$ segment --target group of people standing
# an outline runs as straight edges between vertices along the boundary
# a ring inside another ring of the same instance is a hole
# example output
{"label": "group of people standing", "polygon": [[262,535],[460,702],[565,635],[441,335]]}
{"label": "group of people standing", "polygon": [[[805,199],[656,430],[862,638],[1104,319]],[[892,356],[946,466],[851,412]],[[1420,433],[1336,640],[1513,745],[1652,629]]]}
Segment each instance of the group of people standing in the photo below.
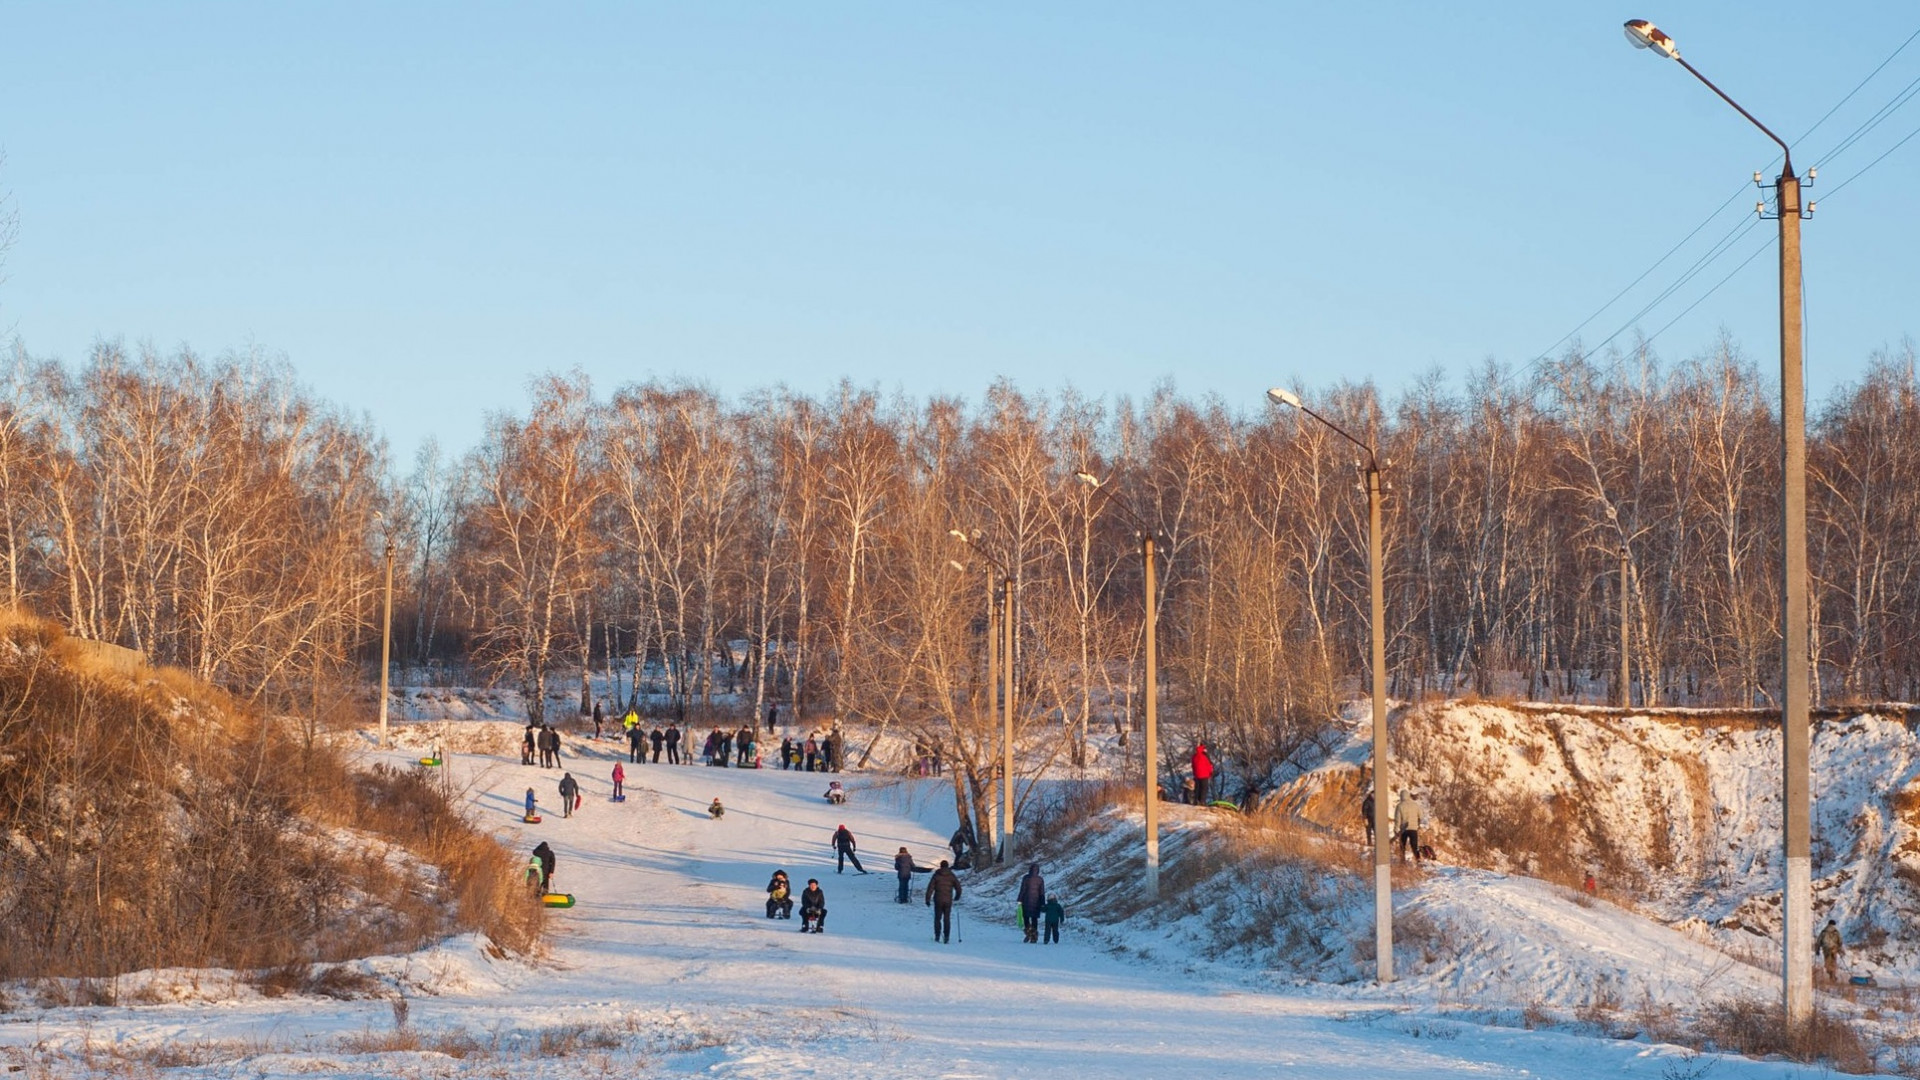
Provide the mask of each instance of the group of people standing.
{"label": "group of people standing", "polygon": [[624,733],[629,745],[630,763],[646,763],[649,745],[652,753],[652,763],[659,764],[664,749],[669,764],[681,764],[680,744],[683,735],[677,725],[669,724],[664,730],[656,724],[650,732],[636,712],[630,710],[623,720]]}
{"label": "group of people standing", "polygon": [[844,758],[844,736],[837,726],[824,734],[817,731],[810,733],[803,739],[783,738],[780,749],[780,767],[785,770],[840,772]]}
{"label": "group of people standing", "polygon": [[703,760],[706,765],[720,767],[755,768],[759,767],[756,751],[755,731],[749,726],[742,725],[737,731],[717,729],[712,730],[706,738],[702,753]]}
{"label": "group of people standing", "polygon": [[548,723],[529,722],[525,728],[522,747],[522,765],[534,765],[537,757],[539,768],[553,768],[559,766],[561,753],[561,741],[559,733]]}
{"label": "group of people standing", "polygon": [[[1421,832],[1425,827],[1430,813],[1422,793],[1416,790],[1408,790],[1400,794],[1388,817],[1394,834],[1389,838],[1389,844],[1397,844],[1399,862],[1406,863],[1410,855],[1415,863],[1419,864],[1432,857],[1431,847],[1422,843]],[[1375,793],[1369,789],[1362,801],[1361,809],[1367,845],[1375,844]]]}

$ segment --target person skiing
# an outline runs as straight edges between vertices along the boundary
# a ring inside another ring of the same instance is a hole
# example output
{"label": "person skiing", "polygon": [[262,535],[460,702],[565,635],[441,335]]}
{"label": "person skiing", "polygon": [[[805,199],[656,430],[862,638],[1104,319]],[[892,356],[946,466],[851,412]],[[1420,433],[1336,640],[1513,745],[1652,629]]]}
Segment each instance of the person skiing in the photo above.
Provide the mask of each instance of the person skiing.
{"label": "person skiing", "polygon": [[961,882],[946,860],[942,860],[932,875],[925,891],[926,905],[932,907],[934,912],[934,939],[941,943],[948,943],[951,935],[951,917],[952,905],[961,897],[962,889]]}
{"label": "person skiing", "polygon": [[1825,972],[1829,982],[1837,982],[1837,964],[1844,950],[1844,945],[1835,920],[1830,918],[1816,939],[1815,953],[1823,958]]}
{"label": "person skiing", "polygon": [[677,725],[670,724],[665,733],[664,738],[669,764],[681,764],[681,759],[679,752],[679,747],[681,736]]}
{"label": "person skiing", "polygon": [[1021,878],[1016,895],[1020,908],[1025,943],[1039,943],[1038,921],[1046,896],[1045,883],[1039,869],[1039,863],[1030,864],[1028,872]]}
{"label": "person skiing", "polygon": [[895,856],[894,865],[898,881],[897,903],[903,904],[910,903],[910,878],[915,869],[914,860],[907,847],[901,846]]}
{"label": "person skiing", "polygon": [[724,808],[719,797],[715,796],[707,809],[711,819],[717,820],[723,817],[724,812]]}
{"label": "person skiing", "polygon": [[614,801],[624,801],[623,787],[625,776],[623,765],[616,760],[612,772],[613,796]]}
{"label": "person skiing", "polygon": [[648,736],[652,750],[652,763],[660,763],[661,755],[665,739],[664,732],[656,725]]}
{"label": "person skiing", "polygon": [[538,860],[541,869],[540,886],[543,892],[550,892],[552,888],[552,878],[555,872],[556,860],[555,854],[546,841],[542,841],[532,851],[533,857]]}
{"label": "person skiing", "polygon": [[1057,896],[1049,895],[1042,911],[1044,918],[1044,928],[1043,939],[1044,943],[1058,943],[1060,939],[1060,927],[1064,919],[1064,910]]}
{"label": "person skiing", "polygon": [[824,929],[824,919],[827,912],[823,892],[816,879],[809,879],[806,889],[802,892],[800,905],[802,921],[801,932],[821,933]]}
{"label": "person skiing", "polygon": [[1198,805],[1207,805],[1209,801],[1209,788],[1215,769],[1204,742],[1197,743],[1191,759],[1191,765],[1195,788],[1194,802]]}
{"label": "person skiing", "polygon": [[1363,819],[1367,845],[1372,846],[1375,840],[1375,824],[1374,820],[1376,805],[1373,790],[1368,790],[1361,804],[1361,814]]}
{"label": "person skiing", "polygon": [[767,887],[766,917],[770,919],[777,917],[791,919],[793,904],[788,876],[784,870],[775,870]]}
{"label": "person skiing", "polygon": [[1405,863],[1410,851],[1416,864],[1421,863],[1420,842],[1420,830],[1424,827],[1427,810],[1418,791],[1408,790],[1400,800],[1395,811],[1394,817],[1400,862]]}
{"label": "person skiing", "polygon": [[526,791],[524,804],[525,808],[523,820],[531,823],[536,815],[536,796],[533,788],[529,787]]}
{"label": "person skiing", "polygon": [[576,806],[579,793],[579,784],[567,771],[559,782],[558,787],[563,806],[563,818],[570,818],[572,813]]}
{"label": "person skiing", "polygon": [[867,874],[855,854],[857,844],[855,838],[845,825],[841,824],[833,834],[830,842],[837,852],[837,873],[842,873],[847,862],[851,861],[858,873]]}

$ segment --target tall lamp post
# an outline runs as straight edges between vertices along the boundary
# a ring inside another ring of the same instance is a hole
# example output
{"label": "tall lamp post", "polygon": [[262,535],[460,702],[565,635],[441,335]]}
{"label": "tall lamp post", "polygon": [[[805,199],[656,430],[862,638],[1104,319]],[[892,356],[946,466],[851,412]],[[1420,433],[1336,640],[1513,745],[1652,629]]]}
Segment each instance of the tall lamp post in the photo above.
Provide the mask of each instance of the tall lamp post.
{"label": "tall lamp post", "polygon": [[970,533],[953,528],[948,533],[990,564],[1001,573],[1003,604],[1001,627],[1004,639],[1001,643],[1004,709],[1002,779],[1002,861],[1013,860],[1015,839],[1015,804],[1013,758],[1013,724],[1015,689],[1014,676],[1014,628],[1016,615],[1011,572],[1006,562],[980,545],[978,532]]}
{"label": "tall lamp post", "polygon": [[1369,511],[1369,565],[1372,681],[1375,917],[1377,982],[1393,982],[1391,870],[1391,842],[1389,838],[1389,804],[1392,791],[1389,782],[1389,755],[1385,676],[1385,647],[1383,608],[1383,560],[1381,535],[1382,469],[1373,447],[1304,405],[1297,395],[1280,387],[1267,390],[1269,401],[1301,411],[1355,445],[1366,454],[1364,469]]}
{"label": "tall lamp post", "polygon": [[1157,615],[1154,554],[1155,548],[1154,533],[1125,505],[1111,499],[1111,489],[1089,472],[1080,471],[1075,474],[1079,481],[1108,498],[1135,527],[1143,563],[1145,670],[1144,792],[1145,798],[1145,887],[1149,897],[1158,897],[1160,860],[1159,841],[1157,734]]}
{"label": "tall lamp post", "polygon": [[385,588],[379,708],[379,747],[386,748],[388,741],[389,689],[394,542],[389,534],[385,544]]}
{"label": "tall lamp post", "polygon": [[1677,62],[1783,150],[1783,167],[1775,182],[1779,239],[1780,347],[1781,363],[1783,588],[1782,705],[1784,850],[1783,927],[1783,1007],[1789,1027],[1800,1029],[1812,1016],[1812,935],[1810,845],[1809,603],[1807,561],[1805,416],[1800,231],[1802,182],[1793,168],[1789,146],[1681,57],[1674,40],[1645,19],[1625,22],[1625,35],[1636,48],[1649,49]]}

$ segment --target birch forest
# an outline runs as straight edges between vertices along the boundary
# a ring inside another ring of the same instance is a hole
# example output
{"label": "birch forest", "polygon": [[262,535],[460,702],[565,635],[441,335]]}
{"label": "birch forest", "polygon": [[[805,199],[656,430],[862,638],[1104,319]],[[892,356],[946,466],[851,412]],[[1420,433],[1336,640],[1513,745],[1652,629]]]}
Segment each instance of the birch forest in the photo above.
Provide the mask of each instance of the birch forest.
{"label": "birch forest", "polygon": [[[990,385],[975,399],[912,400],[848,384],[816,396],[772,388],[729,399],[691,382],[641,382],[604,391],[569,373],[534,378],[522,409],[489,417],[481,445],[453,457],[428,444],[411,463],[389,462],[381,435],[303,390],[287,367],[252,355],[210,360],[102,346],[77,369],[12,353],[0,413],[0,578],[6,601],[192,672],[264,707],[310,715],[367,707],[365,690],[378,666],[384,552],[393,546],[395,677],[408,684],[487,682],[521,691],[531,719],[588,698],[587,673],[682,718],[783,714],[802,723],[847,719],[935,737],[968,775],[989,776],[999,743],[984,694],[989,604],[1006,580],[1021,735],[1077,760],[1092,729],[1131,733],[1140,715],[1144,657],[1141,528],[1156,535],[1162,717],[1224,745],[1253,773],[1309,740],[1368,676],[1367,507],[1351,443],[1249,386],[1245,401],[1189,400],[1169,388],[1140,402]],[[1386,397],[1360,377],[1299,390],[1314,409],[1377,448],[1385,467],[1385,620],[1391,693],[1618,702],[1623,618],[1633,704],[1771,705],[1780,681],[1778,394],[1763,367],[1730,341],[1682,363],[1639,351],[1432,379]],[[1830,395],[1809,415],[1813,649],[1823,703],[1920,698],[1920,406],[1911,348],[1875,358],[1862,380]]]}

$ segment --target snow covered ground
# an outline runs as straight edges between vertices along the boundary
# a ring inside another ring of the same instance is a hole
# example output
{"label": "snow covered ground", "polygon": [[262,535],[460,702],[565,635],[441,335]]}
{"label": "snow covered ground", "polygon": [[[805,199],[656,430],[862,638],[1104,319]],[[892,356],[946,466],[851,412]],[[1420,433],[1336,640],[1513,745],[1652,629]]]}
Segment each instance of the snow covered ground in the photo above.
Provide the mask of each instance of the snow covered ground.
{"label": "snow covered ground", "polygon": [[[1478,968],[1406,980],[1389,988],[1278,985],[1233,962],[1192,961],[1175,933],[1091,928],[1071,910],[1061,945],[1024,945],[1014,924],[1010,878],[973,879],[956,910],[953,944],[935,944],[917,875],[913,904],[897,906],[890,854],[905,844],[924,865],[942,857],[954,810],[944,781],[885,781],[847,773],[852,803],[830,807],[819,774],[627,764],[629,800],[611,803],[609,772],[621,748],[609,739],[568,760],[586,792],[584,808],[569,820],[558,813],[557,771],[521,766],[512,743],[493,754],[451,753],[448,766],[483,820],[522,853],[543,838],[559,853],[555,886],[578,897],[578,907],[554,912],[552,952],[535,962],[490,956],[482,940],[460,938],[419,954],[364,962],[400,999],[264,998],[219,973],[170,973],[140,994],[155,1005],[18,1009],[0,1017],[0,1058],[38,1076],[143,1075],[150,1065],[180,1077],[730,1076],[749,1077],[1592,1077],[1780,1077],[1825,1074],[1818,1067],[1694,1056],[1670,1045],[1462,1020],[1462,1006],[1498,1007],[1606,972],[1692,996],[1707,979],[1773,994],[1769,979],[1667,929],[1605,905],[1579,907],[1551,885],[1467,869],[1437,874],[1403,900],[1443,919],[1450,910],[1500,905],[1499,917],[1533,932],[1477,942],[1464,952]],[[773,868],[822,882],[830,906],[826,934],[800,935],[797,922],[764,919],[764,887]],[[857,835],[869,875],[835,873],[828,835],[843,822]],[[544,822],[523,826],[519,806],[529,785],[543,803]],[[710,821],[705,806],[718,795],[726,817]]]}

